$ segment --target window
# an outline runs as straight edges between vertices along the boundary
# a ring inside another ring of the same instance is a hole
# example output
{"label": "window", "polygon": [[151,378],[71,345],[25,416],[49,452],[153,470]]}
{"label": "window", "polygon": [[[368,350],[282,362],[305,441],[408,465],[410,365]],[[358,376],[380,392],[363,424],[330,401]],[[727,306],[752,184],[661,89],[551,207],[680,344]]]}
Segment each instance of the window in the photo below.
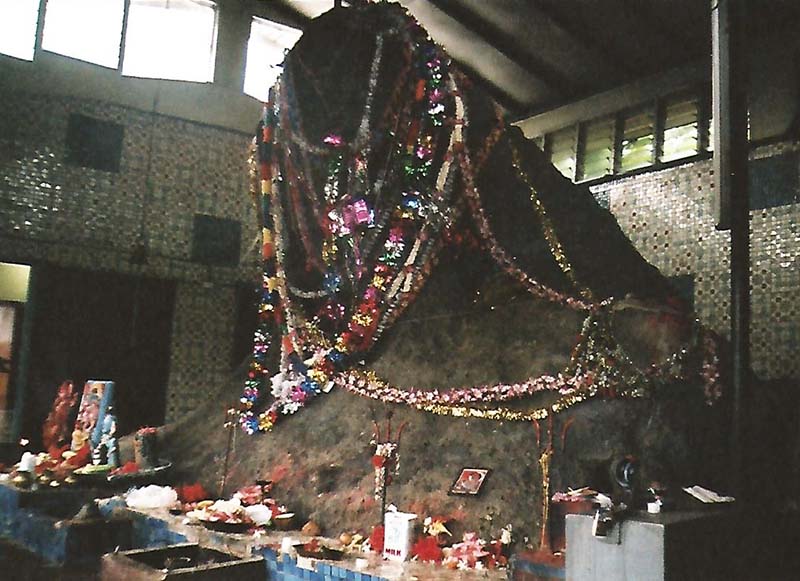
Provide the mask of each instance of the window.
{"label": "window", "polygon": [[39,9],[39,0],[0,1],[0,53],[25,60],[33,60]]}
{"label": "window", "polygon": [[577,180],[582,181],[596,179],[612,173],[613,169],[615,118],[605,118],[586,123],[582,128],[581,140],[578,158],[579,162]]}
{"label": "window", "polygon": [[576,159],[576,128],[572,126],[557,131],[547,136],[546,142],[551,162],[564,176],[570,179],[575,179]]}
{"label": "window", "polygon": [[[547,134],[530,138],[538,145],[544,143],[547,157],[562,174],[576,182],[596,180],[611,175],[622,175],[635,170],[648,167],[662,167],[666,164],[705,154],[713,149],[713,129],[709,123],[706,100],[702,88],[692,92],[687,91],[664,97],[639,108],[580,122]],[[657,143],[661,145],[656,156]]]}
{"label": "window", "polygon": [[664,128],[662,152],[660,161],[667,162],[691,156],[697,154],[699,150],[699,130],[698,121],[699,101],[698,97],[682,98],[673,98],[665,102],[664,109]]}
{"label": "window", "polygon": [[623,118],[620,164],[619,171],[625,172],[652,165],[654,160],[654,122],[655,116],[653,106],[628,115]]}
{"label": "window", "polygon": [[128,76],[206,82],[213,80],[217,19],[215,3],[203,0],[130,0],[126,37],[126,42],[122,73]]}
{"label": "window", "polygon": [[122,147],[124,136],[124,127],[119,124],[94,118],[79,114],[72,114],[69,118],[65,143],[66,147],[66,158],[69,163],[80,166],[110,172],[119,172]]}
{"label": "window", "polygon": [[285,51],[289,49],[295,44],[302,34],[299,30],[270,21],[254,17],[251,24],[250,35],[247,48],[247,58],[245,70],[244,92],[263,101],[267,101],[269,88],[274,84],[281,71],[281,65],[284,59]]}
{"label": "window", "polygon": [[116,69],[118,66],[123,24],[124,0],[47,0],[42,43],[42,48],[49,51],[88,62]]}

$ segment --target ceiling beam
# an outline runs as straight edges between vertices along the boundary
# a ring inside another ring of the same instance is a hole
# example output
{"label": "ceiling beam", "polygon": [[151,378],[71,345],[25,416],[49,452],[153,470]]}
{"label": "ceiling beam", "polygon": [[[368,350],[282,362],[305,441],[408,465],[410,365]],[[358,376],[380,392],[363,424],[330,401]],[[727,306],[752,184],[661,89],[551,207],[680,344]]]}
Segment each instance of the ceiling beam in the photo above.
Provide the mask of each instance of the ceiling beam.
{"label": "ceiling beam", "polygon": [[472,67],[462,61],[455,59],[451,55],[450,59],[468,78],[472,83],[480,88],[513,116],[517,115],[526,110],[526,104],[519,101],[493,82],[479,73]]}
{"label": "ceiling beam", "polygon": [[536,78],[558,93],[563,99],[581,92],[582,86],[565,75],[549,63],[535,57],[524,50],[505,33],[496,26],[481,18],[464,6],[451,0],[427,0],[436,8],[488,44],[495,50],[520,67],[531,76]]}
{"label": "ceiling beam", "polygon": [[553,26],[558,28],[566,35],[572,38],[575,44],[594,54],[607,63],[609,70],[616,71],[621,71],[616,80],[627,80],[639,76],[642,72],[630,66],[624,55],[607,44],[597,40],[591,30],[575,19],[567,19],[562,16],[540,0],[529,0],[529,7],[551,22]]}
{"label": "ceiling beam", "polygon": [[294,25],[303,29],[312,19],[298,11],[288,0],[261,0],[257,3],[266,11],[275,13],[275,15],[289,21]]}

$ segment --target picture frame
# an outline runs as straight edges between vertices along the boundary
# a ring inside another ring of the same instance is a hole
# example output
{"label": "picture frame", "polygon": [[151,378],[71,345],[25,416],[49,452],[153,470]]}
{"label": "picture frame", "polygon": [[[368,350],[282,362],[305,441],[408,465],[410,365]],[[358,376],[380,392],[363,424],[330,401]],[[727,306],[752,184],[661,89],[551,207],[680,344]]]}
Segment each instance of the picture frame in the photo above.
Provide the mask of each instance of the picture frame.
{"label": "picture frame", "polygon": [[492,469],[465,467],[460,470],[458,475],[449,489],[448,493],[452,495],[473,496],[477,496],[482,490],[486,480],[491,472]]}
{"label": "picture frame", "polygon": [[[22,308],[21,303],[0,300],[0,414],[10,413],[14,404],[14,396],[13,385],[15,366],[15,358],[20,337],[20,330],[22,315]],[[2,426],[0,426],[0,432],[2,432]]]}

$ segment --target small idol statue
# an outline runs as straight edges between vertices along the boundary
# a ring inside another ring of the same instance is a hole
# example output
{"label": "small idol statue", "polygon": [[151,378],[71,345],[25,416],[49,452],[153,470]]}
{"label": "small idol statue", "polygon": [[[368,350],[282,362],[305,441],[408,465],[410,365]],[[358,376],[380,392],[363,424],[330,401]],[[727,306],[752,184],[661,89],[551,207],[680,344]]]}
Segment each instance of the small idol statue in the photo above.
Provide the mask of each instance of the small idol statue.
{"label": "small idol statue", "polygon": [[113,407],[109,406],[103,419],[101,437],[99,442],[92,452],[92,464],[97,465],[102,464],[104,459],[106,464],[116,468],[120,465],[118,444],[116,436],[116,418],[113,412]]}
{"label": "small idol statue", "polygon": [[68,421],[72,410],[77,400],[77,395],[74,391],[74,386],[72,381],[66,380],[59,387],[50,412],[43,426],[43,435],[42,437],[45,450],[49,451],[53,449],[61,448],[69,443],[69,434]]}

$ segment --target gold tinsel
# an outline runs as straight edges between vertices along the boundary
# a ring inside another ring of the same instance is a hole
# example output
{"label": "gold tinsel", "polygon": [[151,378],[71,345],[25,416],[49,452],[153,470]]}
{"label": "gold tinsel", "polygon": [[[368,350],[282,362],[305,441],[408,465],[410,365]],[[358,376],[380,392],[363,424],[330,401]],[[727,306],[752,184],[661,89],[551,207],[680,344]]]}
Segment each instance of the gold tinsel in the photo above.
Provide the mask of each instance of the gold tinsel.
{"label": "gold tinsel", "polygon": [[373,315],[366,313],[355,313],[352,317],[352,321],[357,325],[364,326],[364,327],[368,326],[372,323],[373,319]]}
{"label": "gold tinsel", "polygon": [[512,153],[512,164],[516,171],[519,178],[529,190],[530,199],[533,205],[541,224],[542,232],[553,256],[562,271],[568,279],[579,292],[584,299],[593,302],[597,302],[591,290],[578,281],[572,266],[567,257],[559,240],[552,222],[549,217],[544,206],[539,198],[536,190],[521,167],[519,153],[509,140],[509,146]]}
{"label": "gold tinsel", "polygon": [[[483,419],[498,421],[529,421],[546,419],[551,414],[558,414],[575,405],[594,397],[595,393],[587,392],[582,392],[562,396],[552,404],[525,411],[519,411],[504,407],[498,408],[483,408],[464,406],[453,406],[441,404],[434,404],[420,403],[411,405],[416,409],[442,416],[446,416]],[[621,394],[631,397],[640,397],[639,392],[629,394]]]}
{"label": "gold tinsel", "polygon": [[[548,416],[558,414],[578,404],[596,397],[599,393],[601,383],[596,383],[585,390],[561,395],[557,400],[547,405],[523,411],[504,407],[493,408],[452,405],[440,403],[430,403],[421,401],[416,403],[393,402],[391,399],[383,400],[371,391],[356,387],[356,392],[365,391],[360,395],[390,403],[403,403],[415,409],[441,416],[482,419],[497,421],[536,421],[546,419]],[[388,388],[389,384],[378,376],[374,370],[351,370],[349,373],[351,377],[357,378],[356,385],[375,385],[378,391],[382,388]],[[616,393],[617,397],[632,398],[640,398],[646,395],[645,390],[637,388],[621,388]]]}
{"label": "gold tinsel", "polygon": [[540,534],[540,548],[550,547],[548,526],[549,522],[550,494],[549,495],[550,481],[550,463],[553,451],[551,446],[548,446],[541,454],[538,461],[540,467],[542,491],[541,496],[542,500]]}

